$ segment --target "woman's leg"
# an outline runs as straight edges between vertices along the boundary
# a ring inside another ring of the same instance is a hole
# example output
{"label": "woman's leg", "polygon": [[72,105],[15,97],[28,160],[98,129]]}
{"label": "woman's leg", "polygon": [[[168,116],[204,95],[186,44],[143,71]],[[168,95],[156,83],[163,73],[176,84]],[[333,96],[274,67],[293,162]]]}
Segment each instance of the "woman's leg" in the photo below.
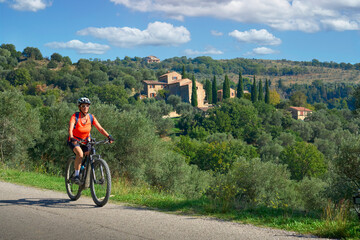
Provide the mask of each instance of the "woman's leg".
{"label": "woman's leg", "polygon": [[81,162],[84,155],[82,150],[80,146],[75,146],[73,150],[76,155],[75,159],[75,163],[74,166],[75,170],[79,171],[81,166]]}

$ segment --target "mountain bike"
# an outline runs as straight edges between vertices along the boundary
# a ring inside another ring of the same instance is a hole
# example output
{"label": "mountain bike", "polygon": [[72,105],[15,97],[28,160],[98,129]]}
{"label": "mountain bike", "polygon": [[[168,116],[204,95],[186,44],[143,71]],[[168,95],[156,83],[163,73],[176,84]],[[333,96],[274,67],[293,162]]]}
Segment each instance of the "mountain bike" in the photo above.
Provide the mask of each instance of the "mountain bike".
{"label": "mountain bike", "polygon": [[106,140],[96,142],[94,138],[89,142],[90,150],[90,154],[82,159],[81,167],[79,176],[80,178],[80,183],[78,184],[74,183],[75,171],[74,165],[75,161],[75,156],[70,156],[66,166],[65,173],[65,181],[67,193],[70,199],[74,201],[79,199],[83,190],[90,188],[92,198],[95,204],[100,207],[104,206],[108,201],[110,196],[111,188],[111,178],[110,171],[108,165],[105,160],[102,159],[101,156],[96,154],[95,146],[99,144],[105,144],[110,142]]}

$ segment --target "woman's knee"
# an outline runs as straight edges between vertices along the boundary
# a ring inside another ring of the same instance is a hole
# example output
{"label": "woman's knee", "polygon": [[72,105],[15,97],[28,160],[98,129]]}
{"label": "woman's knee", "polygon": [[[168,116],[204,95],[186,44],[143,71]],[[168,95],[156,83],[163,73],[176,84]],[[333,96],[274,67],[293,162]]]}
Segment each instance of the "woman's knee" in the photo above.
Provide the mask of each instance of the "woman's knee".
{"label": "woman's knee", "polygon": [[84,154],[82,152],[75,155],[78,156],[76,157],[83,158]]}
{"label": "woman's knee", "polygon": [[84,154],[81,148],[79,147],[75,147],[74,149],[74,153],[75,153],[77,157],[82,158],[83,158]]}

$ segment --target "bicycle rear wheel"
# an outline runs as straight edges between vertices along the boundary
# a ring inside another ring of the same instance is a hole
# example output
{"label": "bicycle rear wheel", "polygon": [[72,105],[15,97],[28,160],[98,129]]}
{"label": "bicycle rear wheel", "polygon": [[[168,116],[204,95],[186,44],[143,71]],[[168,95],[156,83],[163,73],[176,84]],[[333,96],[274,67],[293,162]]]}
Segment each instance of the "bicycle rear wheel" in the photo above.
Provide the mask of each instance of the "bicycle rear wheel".
{"label": "bicycle rear wheel", "polygon": [[72,179],[75,175],[75,170],[74,165],[75,161],[75,157],[70,157],[67,163],[66,167],[65,178],[65,182],[67,193],[70,199],[74,201],[79,199],[81,195],[82,187],[77,184],[75,184],[72,180]]}
{"label": "bicycle rear wheel", "polygon": [[93,164],[93,170],[91,174],[90,189],[92,198],[96,205],[100,207],[104,206],[108,201],[110,196],[111,190],[111,178],[110,171],[108,165],[105,160],[101,159],[96,159]]}

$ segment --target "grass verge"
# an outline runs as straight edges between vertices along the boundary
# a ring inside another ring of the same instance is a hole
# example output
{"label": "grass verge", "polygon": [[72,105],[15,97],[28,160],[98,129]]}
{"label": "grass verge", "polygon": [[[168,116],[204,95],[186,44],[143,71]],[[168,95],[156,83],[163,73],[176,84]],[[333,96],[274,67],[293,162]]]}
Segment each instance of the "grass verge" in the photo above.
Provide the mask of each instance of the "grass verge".
{"label": "grass verge", "polygon": [[[153,209],[176,213],[198,215],[211,217],[215,217],[220,219],[268,227],[281,229],[298,232],[304,234],[311,234],[322,237],[345,239],[360,239],[360,227],[359,222],[355,219],[339,222],[338,219],[328,219],[319,217],[322,214],[312,214],[286,209],[276,209],[261,207],[254,209],[233,210],[225,213],[219,212],[206,198],[189,200],[183,197],[157,191],[147,186],[134,186],[122,181],[113,181],[112,186],[112,193],[111,202],[126,203],[132,205],[147,207]],[[64,178],[40,173],[15,170],[4,167],[0,168],[0,180],[23,185],[58,191],[65,192]],[[83,195],[90,196],[90,190],[84,190]]]}

